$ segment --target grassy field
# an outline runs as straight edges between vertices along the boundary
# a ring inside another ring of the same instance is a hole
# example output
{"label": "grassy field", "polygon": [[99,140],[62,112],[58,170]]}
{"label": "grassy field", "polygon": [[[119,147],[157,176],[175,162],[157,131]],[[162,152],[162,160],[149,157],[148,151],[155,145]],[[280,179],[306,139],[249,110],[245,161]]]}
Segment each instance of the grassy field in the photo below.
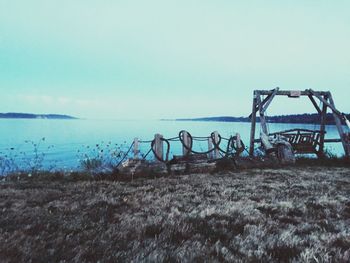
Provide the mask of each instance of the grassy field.
{"label": "grassy field", "polygon": [[85,181],[76,182],[58,181],[25,181],[0,183],[0,262],[189,262],[350,262],[350,168],[338,168],[296,167],[281,169],[259,169],[213,174],[200,174],[166,177],[154,179],[137,179],[131,182]]}

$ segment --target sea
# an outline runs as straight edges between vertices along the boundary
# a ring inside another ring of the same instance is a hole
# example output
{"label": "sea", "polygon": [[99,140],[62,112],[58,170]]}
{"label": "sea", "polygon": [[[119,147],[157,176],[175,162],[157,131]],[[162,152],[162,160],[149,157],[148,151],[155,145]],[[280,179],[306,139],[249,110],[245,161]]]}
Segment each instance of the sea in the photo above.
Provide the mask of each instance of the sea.
{"label": "sea", "polygon": [[[155,133],[162,134],[164,138],[176,138],[181,130],[186,130],[194,137],[207,137],[214,131],[218,131],[222,138],[227,138],[239,132],[245,145],[249,146],[250,131],[251,123],[241,122],[226,122],[154,120],[95,120],[85,119],[63,120],[41,119],[0,119],[0,173],[3,173],[12,166],[23,169],[37,165],[54,170],[74,170],[81,169],[83,160],[103,155],[108,158],[119,160],[122,153],[126,153],[135,137],[144,142],[140,144],[140,155],[144,156],[149,152],[151,145],[150,141],[154,138]],[[319,125],[305,124],[287,124],[269,123],[269,133],[296,128],[319,129]],[[340,143],[326,144],[327,151],[339,156],[343,155],[343,149]],[[170,155],[180,155],[182,151],[181,142],[173,141],[170,146]],[[326,138],[338,138],[338,133],[335,126],[326,126]],[[198,151],[206,151],[209,145],[206,141],[194,142],[193,148]],[[260,127],[258,122],[256,133],[256,139],[260,133]],[[146,158],[150,159],[155,158],[151,152]]]}

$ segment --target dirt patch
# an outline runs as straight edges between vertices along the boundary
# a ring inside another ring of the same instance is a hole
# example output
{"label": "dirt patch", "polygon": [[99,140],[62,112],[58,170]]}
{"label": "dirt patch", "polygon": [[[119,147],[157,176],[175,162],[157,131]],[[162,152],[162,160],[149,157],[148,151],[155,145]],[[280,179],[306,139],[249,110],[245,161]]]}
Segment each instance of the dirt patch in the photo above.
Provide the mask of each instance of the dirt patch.
{"label": "dirt patch", "polygon": [[215,174],[201,174],[178,176],[171,176],[153,179],[138,179],[131,182],[118,182],[96,181],[79,182],[59,181],[6,182],[0,183],[0,262],[141,262],[299,262],[347,262],[350,258],[350,168],[335,168],[300,167],[280,169],[261,169]]}

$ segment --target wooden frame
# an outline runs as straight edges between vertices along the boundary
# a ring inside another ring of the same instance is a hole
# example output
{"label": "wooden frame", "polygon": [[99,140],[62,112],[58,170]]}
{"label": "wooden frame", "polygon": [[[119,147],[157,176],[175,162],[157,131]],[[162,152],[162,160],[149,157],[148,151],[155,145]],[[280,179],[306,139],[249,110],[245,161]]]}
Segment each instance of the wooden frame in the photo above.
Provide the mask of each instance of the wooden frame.
{"label": "wooden frame", "polygon": [[[328,142],[341,142],[346,156],[350,158],[350,144],[348,139],[348,135],[344,132],[342,124],[343,114],[336,109],[331,93],[328,91],[314,91],[310,89],[304,91],[292,90],[281,90],[278,88],[271,90],[255,90],[253,96],[253,102],[252,113],[249,117],[251,120],[251,126],[250,143],[249,152],[250,156],[254,156],[254,144],[259,141],[255,139],[257,113],[259,113],[261,129],[266,135],[268,132],[265,113],[272,101],[277,96],[286,96],[292,98],[297,98],[303,96],[307,96],[316,109],[317,113],[321,116],[320,127],[319,149],[318,154],[319,156],[323,156],[324,152],[324,144]],[[338,139],[325,139],[325,131],[327,111],[328,107],[331,109],[340,138]],[[322,103],[321,109],[317,104],[316,99]],[[264,100],[262,96],[266,96]]]}

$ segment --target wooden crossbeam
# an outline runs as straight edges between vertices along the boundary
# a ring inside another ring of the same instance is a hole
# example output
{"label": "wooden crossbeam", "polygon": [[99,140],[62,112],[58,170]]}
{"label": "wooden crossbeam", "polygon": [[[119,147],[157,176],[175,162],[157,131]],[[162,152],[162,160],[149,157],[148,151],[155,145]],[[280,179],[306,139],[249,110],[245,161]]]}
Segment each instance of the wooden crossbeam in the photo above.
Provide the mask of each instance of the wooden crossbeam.
{"label": "wooden crossbeam", "polygon": [[[271,93],[265,97],[263,101],[260,103],[263,105],[270,99],[272,95],[274,90],[271,90]],[[256,96],[261,95],[259,92],[260,91],[255,91],[254,93]],[[252,114],[250,114],[248,118],[250,119],[252,118]],[[256,112],[258,111],[258,107],[257,105],[255,110]],[[279,89],[278,87],[277,89]]]}
{"label": "wooden crossbeam", "polygon": [[250,117],[251,121],[251,126],[250,139],[250,143],[249,154],[250,156],[254,156],[254,142],[255,138],[256,122],[256,118],[257,106],[256,108],[257,100],[257,96],[254,91],[253,102],[252,109],[252,113]]}
{"label": "wooden crossbeam", "polygon": [[[279,90],[276,95],[280,96],[290,96],[293,91],[291,90]],[[267,96],[273,93],[275,91],[273,90],[256,90],[257,93],[261,95]],[[315,94],[322,96],[328,95],[330,93],[327,91],[314,91],[314,95]],[[311,90],[303,90],[305,91],[300,91],[300,96],[306,96],[311,95],[313,94],[309,91]]]}
{"label": "wooden crossbeam", "polygon": [[331,107],[336,124],[344,149],[346,156],[350,157],[350,144],[348,143],[347,142],[345,133],[342,126],[341,119],[342,114],[338,111],[335,109],[335,106],[334,101],[331,94],[329,94],[329,100]]}
{"label": "wooden crossbeam", "polygon": [[[335,108],[334,103],[329,102],[322,97],[322,96],[310,89],[311,94],[318,98],[318,99],[330,108],[333,112],[334,113],[337,115],[338,115],[338,117],[342,118],[342,113]],[[331,94],[328,92],[329,93],[324,96],[330,97],[329,98],[329,99],[331,98]]]}
{"label": "wooden crossbeam", "polygon": [[312,95],[308,95],[309,98],[312,103],[316,109],[319,115],[320,114],[321,116],[322,112],[321,109],[320,109]]}
{"label": "wooden crossbeam", "polygon": [[261,113],[265,113],[265,112],[271,103],[274,97],[275,97],[279,90],[278,86],[269,97],[269,98],[265,103],[265,105],[262,105],[261,109],[260,110]]}
{"label": "wooden crossbeam", "polygon": [[[319,155],[322,156],[324,155],[324,151],[325,135],[325,127],[327,115],[327,106],[324,102],[322,105],[322,111],[320,114],[321,116],[320,131],[321,129],[320,140]],[[324,96],[324,100],[328,101],[328,96]]]}
{"label": "wooden crossbeam", "polygon": [[263,111],[263,107],[261,99],[261,97],[259,94],[257,97],[257,101],[259,112],[260,119],[260,123],[262,130],[265,134],[268,134],[267,124],[266,123],[266,119]]}

